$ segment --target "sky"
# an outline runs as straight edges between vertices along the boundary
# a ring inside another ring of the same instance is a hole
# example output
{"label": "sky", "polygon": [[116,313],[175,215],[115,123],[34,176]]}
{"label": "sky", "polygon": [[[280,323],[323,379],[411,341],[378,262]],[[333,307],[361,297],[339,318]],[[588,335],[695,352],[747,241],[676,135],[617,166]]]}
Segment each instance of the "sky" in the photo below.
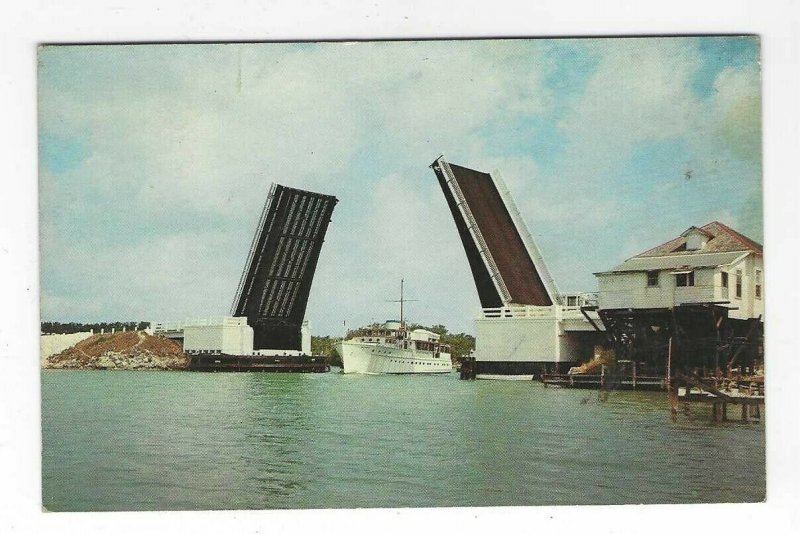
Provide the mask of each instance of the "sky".
{"label": "sky", "polygon": [[320,256],[306,314],[316,335],[338,335],[342,329],[396,317],[400,278],[405,279],[408,320],[424,324],[443,324],[454,332],[471,332],[480,304],[458,233],[430,164],[442,153],[449,162],[502,175],[561,292],[596,291],[594,274],[696,226],[718,220],[763,243],[759,42],[757,37],[676,38],[145,45],[45,46],[39,49],[39,118],[41,315],[42,321],[158,321],[226,315],[230,308],[258,219],[271,183],[336,195],[339,200]]}

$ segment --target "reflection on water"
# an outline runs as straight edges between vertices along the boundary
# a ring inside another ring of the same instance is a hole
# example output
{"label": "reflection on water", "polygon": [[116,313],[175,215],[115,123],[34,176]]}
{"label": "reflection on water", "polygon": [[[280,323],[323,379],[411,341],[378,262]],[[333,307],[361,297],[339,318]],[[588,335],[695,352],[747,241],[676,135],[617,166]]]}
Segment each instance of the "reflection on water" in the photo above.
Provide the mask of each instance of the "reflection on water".
{"label": "reflection on water", "polygon": [[444,506],[759,501],[765,497],[764,424],[713,424],[704,408],[694,408],[675,423],[670,422],[667,398],[661,393],[615,392],[603,403],[594,391],[549,389],[532,382],[459,381],[456,376],[366,376],[337,374],[223,374],[140,372],[44,371],[42,375],[43,413],[43,502],[49,510],[126,510]]}

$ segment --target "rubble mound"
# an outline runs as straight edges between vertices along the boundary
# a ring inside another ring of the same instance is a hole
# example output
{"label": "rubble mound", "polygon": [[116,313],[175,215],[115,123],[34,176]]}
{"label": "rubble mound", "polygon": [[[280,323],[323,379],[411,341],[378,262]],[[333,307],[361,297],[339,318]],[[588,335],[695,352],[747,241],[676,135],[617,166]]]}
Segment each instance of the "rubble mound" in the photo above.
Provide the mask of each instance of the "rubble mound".
{"label": "rubble mound", "polygon": [[159,336],[153,336],[142,331],[129,331],[112,333],[96,334],[59,353],[46,359],[44,367],[58,369],[161,369],[165,370],[184,369],[188,366],[188,358],[183,352],[180,344],[173,340]]}

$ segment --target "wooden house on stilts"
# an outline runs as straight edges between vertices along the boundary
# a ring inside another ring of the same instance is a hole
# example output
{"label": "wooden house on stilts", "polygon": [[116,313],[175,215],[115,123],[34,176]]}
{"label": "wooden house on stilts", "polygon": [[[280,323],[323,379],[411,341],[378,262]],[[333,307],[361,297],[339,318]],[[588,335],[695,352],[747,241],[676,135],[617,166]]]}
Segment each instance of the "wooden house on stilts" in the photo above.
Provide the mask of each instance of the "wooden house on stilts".
{"label": "wooden house on stilts", "polygon": [[763,364],[763,325],[764,303],[763,246],[722,223],[715,221],[700,227],[691,227],[675,238],[630,258],[607,272],[595,273],[599,287],[599,314],[618,359],[627,359],[663,373],[668,359],[673,371],[691,372],[698,369],[729,373],[735,369],[747,372]]}

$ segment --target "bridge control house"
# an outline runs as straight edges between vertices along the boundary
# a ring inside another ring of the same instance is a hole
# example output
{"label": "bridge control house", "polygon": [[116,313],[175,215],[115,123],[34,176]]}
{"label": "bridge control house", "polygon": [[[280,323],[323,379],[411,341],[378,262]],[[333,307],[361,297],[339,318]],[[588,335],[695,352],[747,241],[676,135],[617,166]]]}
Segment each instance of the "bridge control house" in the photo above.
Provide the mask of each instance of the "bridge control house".
{"label": "bridge control house", "polygon": [[763,326],[764,298],[763,249],[761,245],[722,223],[715,221],[700,227],[692,226],[677,237],[628,259],[609,271],[596,273],[599,289],[598,299],[599,313],[618,356],[660,367],[671,349],[675,365],[685,368],[728,369],[740,366],[752,367],[763,361]]}

